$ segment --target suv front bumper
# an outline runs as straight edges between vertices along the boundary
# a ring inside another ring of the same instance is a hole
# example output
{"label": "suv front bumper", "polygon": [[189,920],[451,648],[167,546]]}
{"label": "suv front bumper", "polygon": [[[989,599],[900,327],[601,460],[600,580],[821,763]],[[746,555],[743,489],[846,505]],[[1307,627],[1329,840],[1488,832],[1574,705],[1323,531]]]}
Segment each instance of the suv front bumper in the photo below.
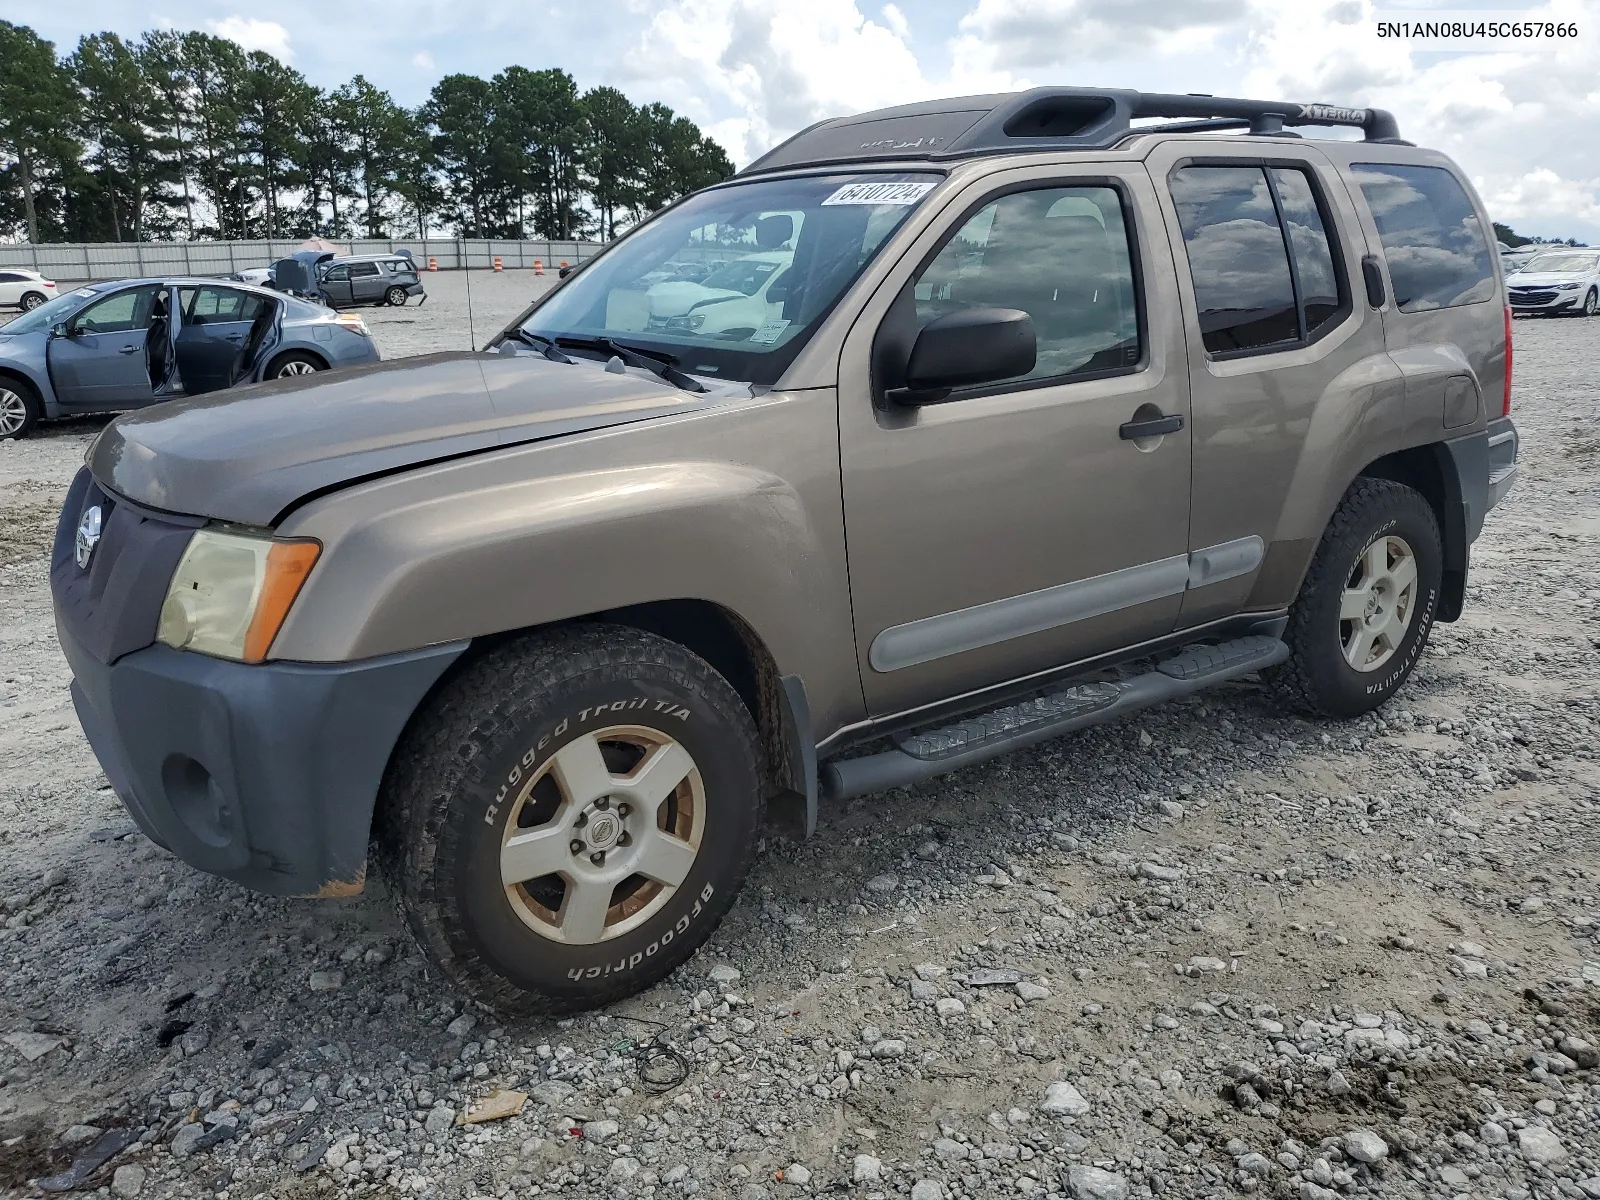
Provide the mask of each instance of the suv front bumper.
{"label": "suv front bumper", "polygon": [[94,657],[58,619],[58,636],[74,676],[71,692],[82,727],[109,781],[142,831],[192,866],[275,896],[337,896],[354,894],[362,889],[374,805],[389,757],[409,717],[467,643],[455,643],[404,654],[346,664],[269,663],[249,666],[153,644],[106,664]]}

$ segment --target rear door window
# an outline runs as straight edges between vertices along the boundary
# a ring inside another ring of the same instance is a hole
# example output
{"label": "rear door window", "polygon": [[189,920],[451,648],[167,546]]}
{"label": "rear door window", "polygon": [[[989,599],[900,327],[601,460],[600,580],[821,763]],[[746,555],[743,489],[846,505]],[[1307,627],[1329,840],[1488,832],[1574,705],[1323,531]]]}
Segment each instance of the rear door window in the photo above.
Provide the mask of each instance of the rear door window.
{"label": "rear door window", "polygon": [[1232,164],[1180,166],[1171,173],[1169,185],[1185,241],[1204,347],[1214,357],[1282,350],[1305,344],[1338,323],[1348,310],[1347,291],[1337,261],[1326,212],[1306,170],[1296,167]]}
{"label": "rear door window", "polygon": [[379,274],[379,268],[377,264],[372,262],[350,264],[350,274],[352,278],[371,277]]}
{"label": "rear door window", "polygon": [[1395,164],[1355,163],[1351,166],[1369,207],[1382,242],[1397,306],[1403,312],[1417,312],[1483,302],[1496,298],[1493,262],[1486,233],[1464,188],[1451,172],[1441,167]]}
{"label": "rear door window", "polygon": [[253,294],[230,288],[211,286],[202,286],[192,290],[184,288],[180,293],[185,322],[191,324],[210,324],[252,321],[261,310],[264,299]]}

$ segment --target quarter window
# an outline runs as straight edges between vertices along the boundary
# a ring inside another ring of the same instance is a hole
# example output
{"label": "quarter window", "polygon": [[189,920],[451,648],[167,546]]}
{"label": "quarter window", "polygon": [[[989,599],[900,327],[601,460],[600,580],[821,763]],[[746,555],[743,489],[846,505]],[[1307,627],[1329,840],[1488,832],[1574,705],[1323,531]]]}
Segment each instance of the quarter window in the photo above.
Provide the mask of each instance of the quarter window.
{"label": "quarter window", "polygon": [[1352,163],[1384,248],[1397,307],[1404,312],[1431,310],[1487,301],[1495,296],[1494,272],[1487,238],[1465,189],[1450,171],[1440,167],[1391,164]]}
{"label": "quarter window", "polygon": [[1344,281],[1336,267],[1327,218],[1306,172],[1299,168],[1248,165],[1194,166],[1179,167],[1171,175],[1170,188],[1184,237],[1204,345],[1208,353],[1220,355],[1289,348],[1306,343],[1338,322],[1347,307]]}
{"label": "quarter window", "polygon": [[1038,346],[1036,366],[1024,379],[1053,379],[1077,377],[1137,365],[1141,352],[1133,259],[1119,194],[1108,186],[1083,186],[1036,189],[1005,195],[983,206],[957,230],[915,282],[916,312],[919,327],[948,314],[977,306],[1026,310],[1033,322]]}

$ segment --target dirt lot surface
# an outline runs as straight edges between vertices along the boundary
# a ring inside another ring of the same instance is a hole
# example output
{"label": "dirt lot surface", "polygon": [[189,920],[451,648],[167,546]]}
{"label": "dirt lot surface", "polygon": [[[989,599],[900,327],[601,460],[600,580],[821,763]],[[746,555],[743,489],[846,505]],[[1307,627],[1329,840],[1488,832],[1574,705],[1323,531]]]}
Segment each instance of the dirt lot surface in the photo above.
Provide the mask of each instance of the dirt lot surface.
{"label": "dirt lot surface", "polygon": [[[79,421],[0,448],[0,1134],[0,1193],[71,1187],[118,1197],[766,1197],[1218,1197],[1249,1193],[1320,1200],[1349,1195],[1600,1198],[1600,858],[1596,858],[1600,717],[1600,320],[1516,325],[1523,478],[1479,542],[1466,616],[1439,628],[1410,685],[1377,717],[1340,726],[1284,716],[1255,684],[1240,684],[920,786],[834,807],[805,846],[770,837],[744,896],[706,950],[669,982],[608,1012],[558,1023],[510,1022],[469,1010],[424,967],[377,882],[361,898],[325,903],[264,900],[192,871],[134,832],[78,731],[53,630],[45,564],[55,507],[99,424]],[[459,344],[466,334],[456,277],[439,276],[427,307],[369,314],[387,356]],[[529,281],[510,274],[473,289],[479,337],[522,305]],[[642,1063],[638,1047],[660,1036],[684,1056]],[[513,1115],[466,1125],[492,1102]]]}

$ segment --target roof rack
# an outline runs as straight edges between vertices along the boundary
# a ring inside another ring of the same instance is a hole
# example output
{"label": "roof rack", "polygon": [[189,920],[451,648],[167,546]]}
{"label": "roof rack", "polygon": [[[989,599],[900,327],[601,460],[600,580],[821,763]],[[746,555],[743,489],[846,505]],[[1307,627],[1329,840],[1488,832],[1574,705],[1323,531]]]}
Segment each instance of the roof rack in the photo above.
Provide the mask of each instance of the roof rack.
{"label": "roof rack", "polygon": [[[1133,134],[1238,129],[1265,136],[1290,136],[1287,126],[1339,126],[1361,128],[1367,142],[1407,145],[1387,110],[1220,97],[1145,93],[1130,90],[1046,87],[1023,92],[948,99],[896,107],[819,122],[801,131],[747,166],[739,175],[871,158],[943,160],[987,154],[1053,149],[1109,149]],[[1136,127],[1131,122],[1143,118],[1169,118],[1172,124]]]}

